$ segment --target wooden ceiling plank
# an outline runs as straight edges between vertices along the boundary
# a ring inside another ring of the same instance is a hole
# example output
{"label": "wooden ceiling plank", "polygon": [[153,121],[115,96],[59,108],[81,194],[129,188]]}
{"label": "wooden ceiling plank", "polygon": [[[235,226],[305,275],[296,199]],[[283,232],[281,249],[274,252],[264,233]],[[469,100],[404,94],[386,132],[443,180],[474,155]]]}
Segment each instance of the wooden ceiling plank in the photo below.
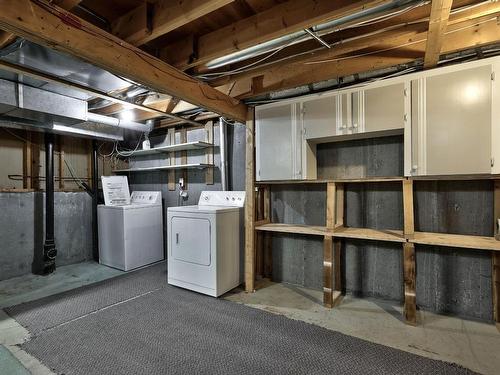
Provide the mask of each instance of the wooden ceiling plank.
{"label": "wooden ceiling plank", "polygon": [[0,0],[0,28],[1,28],[32,41],[75,56],[111,72],[128,78],[155,91],[171,95],[236,120],[244,122],[246,118],[247,108],[244,104],[181,72],[162,61],[130,45],[108,33],[75,16],[68,14],[60,14],[61,10],[42,2],[31,0]]}
{"label": "wooden ceiling plank", "polygon": [[[424,54],[426,49],[427,31],[412,36],[407,42],[411,43],[404,47],[397,48],[405,42],[405,36],[401,39],[394,38],[391,43],[381,42],[378,47],[374,46],[370,49],[375,52],[378,48],[380,52],[363,55],[324,63],[311,65],[300,63],[286,65],[267,71],[262,82],[262,86],[257,90],[234,93],[238,98],[248,98],[272,92],[279,91],[349,75],[381,69],[402,64],[414,62]],[[449,26],[443,38],[442,53],[450,53],[465,49],[494,43],[500,41],[500,27],[494,16],[489,16],[484,19],[473,19]],[[237,82],[251,81],[251,77]]]}
{"label": "wooden ceiling plank", "polygon": [[284,3],[277,5],[265,11],[239,21],[200,37],[198,41],[198,53],[197,60],[189,67],[206,63],[213,59],[230,54],[291,33],[368,8],[387,3],[387,0],[362,0],[358,1],[336,0],[290,0]]}
{"label": "wooden ceiling plank", "polygon": [[68,11],[74,8],[82,2],[82,0],[53,0],[52,3],[53,4],[58,6]]}
{"label": "wooden ceiling plank", "polygon": [[428,34],[427,43],[424,60],[424,69],[436,67],[439,60],[443,38],[447,25],[453,0],[432,0]]}
{"label": "wooden ceiling plank", "polygon": [[[235,0],[158,0],[152,7],[152,13],[148,15],[149,10],[146,3],[128,13],[115,21],[112,26],[113,33],[128,42],[136,46],[140,46],[149,42],[199,18],[224,6]],[[147,28],[150,22],[151,28]],[[147,20],[150,16],[151,21]]]}

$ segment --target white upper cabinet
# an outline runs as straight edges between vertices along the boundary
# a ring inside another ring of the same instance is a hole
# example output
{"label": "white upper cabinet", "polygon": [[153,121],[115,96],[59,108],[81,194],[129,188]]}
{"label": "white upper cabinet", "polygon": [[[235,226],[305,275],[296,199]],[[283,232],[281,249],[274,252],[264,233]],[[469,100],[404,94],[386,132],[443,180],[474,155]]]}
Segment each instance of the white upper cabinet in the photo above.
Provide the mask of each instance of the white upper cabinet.
{"label": "white upper cabinet", "polygon": [[410,129],[405,144],[407,159],[405,163],[405,170],[407,175],[423,176],[428,175],[462,175],[496,173],[494,150],[498,150],[498,139],[492,136],[498,128],[498,109],[494,98],[499,96],[494,77],[494,63],[482,61],[434,70],[411,81],[412,108]]}
{"label": "white upper cabinet", "polygon": [[256,145],[256,181],[277,180],[283,180],[300,179],[302,170],[301,161],[302,156],[301,143],[302,138],[300,129],[297,126],[298,105],[295,103],[277,103],[256,108],[256,121],[255,125]]}
{"label": "white upper cabinet", "polygon": [[327,96],[313,97],[302,102],[302,119],[305,139],[315,139],[333,136],[337,134],[337,118],[339,114],[338,105],[339,100],[338,95],[329,95]]}
{"label": "white upper cabinet", "polygon": [[403,129],[405,125],[405,121],[409,105],[408,97],[407,83],[404,82],[386,84],[371,88],[367,88],[362,91],[363,101],[363,116],[362,127],[364,132],[370,132],[383,131],[397,129]]}

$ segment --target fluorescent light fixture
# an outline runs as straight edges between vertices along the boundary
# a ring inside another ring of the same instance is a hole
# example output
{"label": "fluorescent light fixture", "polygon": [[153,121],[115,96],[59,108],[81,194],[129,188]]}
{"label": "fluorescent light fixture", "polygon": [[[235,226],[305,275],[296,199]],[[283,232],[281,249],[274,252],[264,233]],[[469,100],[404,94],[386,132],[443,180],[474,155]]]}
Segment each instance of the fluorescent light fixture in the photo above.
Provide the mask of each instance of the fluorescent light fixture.
{"label": "fluorescent light fixture", "polygon": [[134,121],[135,119],[135,115],[133,111],[129,109],[122,111],[119,116],[120,116],[120,119],[126,121]]}

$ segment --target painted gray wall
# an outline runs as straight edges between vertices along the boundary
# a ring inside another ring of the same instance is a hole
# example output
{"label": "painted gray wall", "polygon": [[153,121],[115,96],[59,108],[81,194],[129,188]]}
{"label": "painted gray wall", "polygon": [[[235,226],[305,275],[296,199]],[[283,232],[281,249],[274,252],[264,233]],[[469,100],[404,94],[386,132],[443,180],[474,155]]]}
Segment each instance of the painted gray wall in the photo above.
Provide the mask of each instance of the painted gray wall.
{"label": "painted gray wall", "polygon": [[[42,251],[44,236],[44,192],[31,192],[29,193],[0,193],[0,238],[1,242],[0,249],[0,280],[6,279],[27,274],[32,272],[32,266],[35,249]],[[91,198],[84,192],[69,193],[63,192],[55,192],[55,241],[58,252],[57,261],[58,266],[84,261],[92,258],[91,205]]]}
{"label": "painted gray wall", "polygon": [[[491,280],[491,254],[486,251],[469,250],[430,246],[417,246],[417,305],[426,310],[486,321],[492,321]],[[415,230],[492,236],[493,232],[493,186],[491,181],[421,181],[415,183]],[[356,295],[398,301],[403,301],[402,245],[376,241],[344,240],[343,245],[342,265],[344,272],[344,284],[348,293]],[[397,176],[403,174],[403,141],[401,136],[318,145],[318,178],[349,178],[369,176]],[[346,226],[367,227],[381,229],[403,229],[401,184],[384,182],[367,184],[346,184],[345,215]],[[318,289],[322,289],[322,239],[311,236],[302,236],[279,234],[273,236],[272,244],[274,280]],[[280,185],[272,187],[272,215],[275,222],[325,225],[325,210],[326,186],[311,185]]]}

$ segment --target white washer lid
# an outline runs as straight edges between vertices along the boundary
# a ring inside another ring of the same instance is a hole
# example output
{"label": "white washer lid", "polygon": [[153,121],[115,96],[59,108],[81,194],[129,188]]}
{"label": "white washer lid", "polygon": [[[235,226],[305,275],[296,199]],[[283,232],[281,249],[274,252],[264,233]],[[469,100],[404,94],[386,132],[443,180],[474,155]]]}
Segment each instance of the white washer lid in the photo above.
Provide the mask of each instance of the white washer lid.
{"label": "white washer lid", "polygon": [[170,213],[172,212],[187,213],[196,213],[215,214],[224,212],[239,211],[242,209],[239,207],[217,206],[209,206],[191,205],[189,206],[184,206],[168,207],[167,211]]}

